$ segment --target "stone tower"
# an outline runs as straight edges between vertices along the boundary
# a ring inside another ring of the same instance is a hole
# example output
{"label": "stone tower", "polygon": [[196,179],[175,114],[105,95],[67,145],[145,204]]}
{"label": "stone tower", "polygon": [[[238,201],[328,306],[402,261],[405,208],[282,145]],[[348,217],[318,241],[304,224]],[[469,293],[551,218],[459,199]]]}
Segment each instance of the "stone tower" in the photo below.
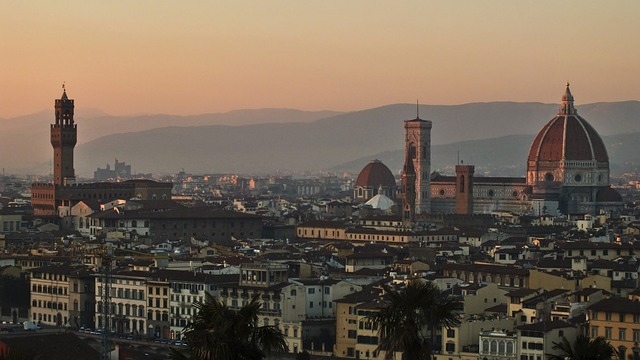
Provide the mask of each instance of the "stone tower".
{"label": "stone tower", "polygon": [[466,214],[468,215],[473,213],[473,183],[474,165],[456,165],[455,169],[456,173],[456,214]]}
{"label": "stone tower", "polygon": [[74,100],[67,97],[66,91],[63,85],[63,93],[61,98],[55,100],[55,124],[51,124],[51,141],[54,151],[54,185],[67,185],[75,182],[74,161],[74,148],[77,142],[77,126],[74,122]]}
{"label": "stone tower", "polygon": [[415,214],[430,213],[430,156],[431,134],[432,122],[427,120],[423,120],[418,117],[416,119],[404,121],[405,137],[405,156],[407,156],[412,160],[415,173]]}
{"label": "stone tower", "polygon": [[412,160],[409,154],[411,153],[411,149],[405,149],[405,162],[402,174],[402,216],[403,226],[408,229],[412,228],[413,224],[416,206],[416,193],[415,189],[416,181],[416,175]]}

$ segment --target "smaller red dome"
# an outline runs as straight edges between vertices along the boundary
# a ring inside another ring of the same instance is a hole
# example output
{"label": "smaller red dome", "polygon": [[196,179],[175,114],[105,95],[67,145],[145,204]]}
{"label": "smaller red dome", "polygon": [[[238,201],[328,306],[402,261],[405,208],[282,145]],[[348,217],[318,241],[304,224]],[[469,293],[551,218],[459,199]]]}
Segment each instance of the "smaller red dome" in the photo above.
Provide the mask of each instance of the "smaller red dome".
{"label": "smaller red dome", "polygon": [[384,187],[396,187],[396,182],[394,176],[388,167],[378,160],[373,160],[363,168],[358,177],[355,186],[358,187],[370,187],[375,189],[381,186]]}

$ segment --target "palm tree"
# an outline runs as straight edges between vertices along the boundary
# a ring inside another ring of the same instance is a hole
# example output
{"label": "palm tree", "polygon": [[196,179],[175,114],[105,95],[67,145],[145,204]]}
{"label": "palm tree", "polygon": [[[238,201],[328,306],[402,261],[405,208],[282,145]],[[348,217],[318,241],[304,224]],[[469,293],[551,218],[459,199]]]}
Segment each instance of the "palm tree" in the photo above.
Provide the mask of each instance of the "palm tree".
{"label": "palm tree", "polygon": [[214,360],[259,360],[265,358],[270,352],[284,351],[288,349],[286,342],[282,333],[275,326],[258,326],[258,316],[261,305],[257,295],[245,306],[236,311],[230,308],[207,293],[204,302],[195,302],[196,314],[193,320],[185,327],[184,338],[188,348],[188,354],[184,354],[172,348],[172,359]]}
{"label": "palm tree", "polygon": [[613,346],[603,337],[598,337],[591,339],[581,333],[576,339],[572,345],[567,338],[563,336],[560,342],[553,342],[553,346],[552,349],[559,350],[559,355],[551,354],[547,355],[550,360],[607,360],[615,358],[617,356],[617,352]]}
{"label": "palm tree", "polygon": [[460,323],[456,310],[458,306],[457,301],[443,294],[435,284],[418,280],[413,280],[406,287],[398,291],[384,285],[383,308],[369,318],[378,326],[380,339],[377,351],[385,351],[385,360],[393,359],[395,352],[402,352],[403,359],[412,360],[430,359],[436,345],[436,332],[441,327],[450,328],[456,326]]}

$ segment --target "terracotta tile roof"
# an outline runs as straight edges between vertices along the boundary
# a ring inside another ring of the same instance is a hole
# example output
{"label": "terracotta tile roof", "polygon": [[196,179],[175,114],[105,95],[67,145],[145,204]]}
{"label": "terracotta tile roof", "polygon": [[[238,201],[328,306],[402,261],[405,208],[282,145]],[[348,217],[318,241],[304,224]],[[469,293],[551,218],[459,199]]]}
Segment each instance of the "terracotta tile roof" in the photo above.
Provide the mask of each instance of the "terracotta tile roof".
{"label": "terracotta tile roof", "polygon": [[622,298],[607,298],[609,299],[604,299],[588,307],[588,310],[595,311],[616,312],[620,313],[621,312],[627,313],[640,314],[640,302],[626,299]]}
{"label": "terracotta tile roof", "polygon": [[565,321],[559,320],[554,321],[543,321],[531,324],[521,325],[515,328],[521,331],[528,331],[547,332],[556,329],[571,327],[575,326]]}

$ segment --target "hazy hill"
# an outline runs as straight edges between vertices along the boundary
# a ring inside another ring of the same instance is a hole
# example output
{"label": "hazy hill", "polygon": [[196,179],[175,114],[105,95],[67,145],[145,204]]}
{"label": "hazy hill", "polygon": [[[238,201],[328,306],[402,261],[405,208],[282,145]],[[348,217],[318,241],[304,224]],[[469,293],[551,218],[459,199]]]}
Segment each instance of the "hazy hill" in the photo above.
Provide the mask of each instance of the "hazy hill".
{"label": "hazy hill", "polygon": [[[454,174],[456,165],[459,159],[465,163],[475,165],[476,175],[497,176],[525,176],[526,162],[531,144],[535,135],[512,135],[498,138],[460,142],[443,145],[436,145],[432,147],[432,171],[436,171],[446,174]],[[640,132],[608,136],[602,136],[609,155],[612,172],[631,171],[640,167],[640,142],[636,140],[640,137]],[[403,165],[403,148],[374,154],[335,166],[331,170],[339,172],[345,171],[358,172],[369,162],[373,159],[378,159],[388,166],[395,174],[399,174]]]}
{"label": "hazy hill", "polygon": [[[240,125],[247,125],[265,123],[309,122],[339,114],[341,112],[329,111],[303,111],[291,109],[270,109],[238,110],[229,112],[187,116],[167,115],[111,116],[99,110],[77,107],[75,113],[75,120],[78,125],[78,143],[82,144],[111,134],[135,132],[170,126]],[[0,133],[0,153],[12,155],[3,157],[1,166],[14,171],[40,174],[51,172],[52,150],[49,140],[50,129],[49,125],[55,121],[53,109],[23,116],[7,119],[0,119],[0,125],[2,129]],[[90,167],[104,166],[100,161],[90,165]],[[122,160],[128,161],[126,156],[121,156]],[[109,156],[112,164],[114,156]]]}
{"label": "hazy hill", "polygon": [[[104,116],[82,119],[78,111],[79,144],[76,149],[76,170],[79,175],[90,176],[97,167],[103,167],[115,158],[133,165],[134,172],[171,173],[181,170],[196,173],[227,172],[251,173],[284,170],[310,170],[329,169],[353,161],[366,162],[381,153],[393,154],[403,146],[403,120],[416,117],[416,105],[396,104],[351,113],[308,112],[275,109],[245,110],[221,114],[181,117],[162,115],[149,115],[123,118]],[[458,151],[460,158],[481,168],[485,166],[512,168],[516,175],[520,175],[531,139],[558,110],[558,104],[495,102],[445,106],[420,105],[421,118],[432,120],[433,170],[456,163]],[[30,126],[10,124],[0,136],[0,145],[4,154],[13,154],[4,158],[3,167],[29,169],[47,174],[52,155],[48,132],[53,114],[41,119],[22,119]],[[640,133],[640,101],[625,102],[578,105],[578,111],[603,135]],[[613,162],[617,161],[613,154],[617,145],[620,154],[625,154],[632,136],[611,143],[609,151]],[[401,165],[388,164],[393,169],[399,169]],[[478,140],[493,139],[487,143]],[[401,161],[401,155],[393,155]],[[356,170],[364,165],[352,167]]]}

